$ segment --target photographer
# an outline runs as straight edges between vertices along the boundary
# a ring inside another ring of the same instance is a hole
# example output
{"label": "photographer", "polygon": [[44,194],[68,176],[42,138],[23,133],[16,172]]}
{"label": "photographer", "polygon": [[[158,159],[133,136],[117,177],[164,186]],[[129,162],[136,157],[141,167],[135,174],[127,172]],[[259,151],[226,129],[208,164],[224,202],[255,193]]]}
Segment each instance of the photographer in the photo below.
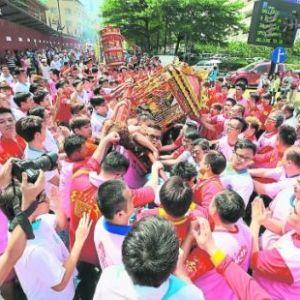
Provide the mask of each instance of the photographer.
{"label": "photographer", "polygon": [[[73,299],[75,292],[76,271],[75,269],[77,261],[83,245],[90,230],[91,224],[89,217],[84,213],[76,232],[75,242],[70,254],[57,234],[54,229],[54,215],[49,215],[49,204],[44,194],[39,193],[35,193],[35,201],[34,205],[35,209],[32,213],[32,205],[29,213],[27,209],[28,218],[32,223],[32,228],[29,237],[34,238],[27,242],[23,236],[22,243],[18,244],[19,249],[18,256],[14,253],[13,259],[7,259],[6,265],[11,268],[15,263],[15,270],[28,300],[49,299]],[[22,199],[27,195],[21,185],[13,180],[2,193],[0,197],[0,205],[2,210],[11,222],[14,220],[21,210],[25,209]],[[26,185],[26,174],[22,173]],[[31,270],[31,275],[29,278],[27,270]],[[41,180],[41,171],[39,178],[35,185]],[[1,271],[7,267],[1,265]],[[16,232],[11,238],[16,238]],[[15,230],[19,231],[18,226]],[[8,251],[12,247],[8,247]]]}
{"label": "photographer", "polygon": [[[7,276],[13,268],[15,264],[22,254],[25,248],[27,239],[27,234],[21,225],[17,225],[13,231],[9,239],[8,244],[5,251],[0,258],[0,287],[3,283]],[[27,177],[26,173],[22,173],[22,182],[21,186],[22,196],[22,203],[21,210],[23,211],[27,210],[34,201],[39,194],[43,191],[44,187],[44,175],[41,171],[37,181],[33,184],[27,183]],[[10,183],[12,178],[11,174],[12,170],[12,165],[11,160],[8,160],[3,166],[0,172],[0,187],[5,187]],[[24,223],[26,220],[25,215],[24,217]]]}

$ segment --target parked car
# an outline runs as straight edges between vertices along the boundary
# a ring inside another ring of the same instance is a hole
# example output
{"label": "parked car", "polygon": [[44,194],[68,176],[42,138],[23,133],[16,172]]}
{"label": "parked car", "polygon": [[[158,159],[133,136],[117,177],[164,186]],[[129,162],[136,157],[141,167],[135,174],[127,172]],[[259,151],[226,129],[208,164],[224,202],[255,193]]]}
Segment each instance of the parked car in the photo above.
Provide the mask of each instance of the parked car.
{"label": "parked car", "polygon": [[210,71],[212,70],[214,66],[218,66],[221,62],[220,60],[216,59],[213,59],[209,60],[201,60],[196,64],[193,66],[192,66],[196,71],[203,70]]}
{"label": "parked car", "polygon": [[213,56],[215,54],[209,53],[201,53],[198,55],[201,60],[207,60]]}
{"label": "parked car", "polygon": [[[257,63],[253,63],[237,70],[237,71],[227,73],[226,78],[226,82],[231,85],[233,86],[239,83],[241,83],[245,85],[246,86],[257,86],[259,82],[261,75],[265,73],[269,73],[271,66],[271,61],[262,61]],[[279,64],[278,67],[278,71],[280,75],[281,78],[283,78],[287,72],[287,71],[291,70],[284,64]],[[293,76],[298,80],[299,76],[295,73],[293,73]]]}

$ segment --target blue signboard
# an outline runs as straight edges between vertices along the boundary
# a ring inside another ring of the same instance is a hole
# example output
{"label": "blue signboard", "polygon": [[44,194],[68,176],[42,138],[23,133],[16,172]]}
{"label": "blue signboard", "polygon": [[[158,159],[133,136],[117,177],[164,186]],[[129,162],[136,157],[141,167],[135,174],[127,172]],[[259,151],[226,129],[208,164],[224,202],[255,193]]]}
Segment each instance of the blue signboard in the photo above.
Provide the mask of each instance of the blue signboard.
{"label": "blue signboard", "polygon": [[272,53],[272,62],[276,64],[281,63],[283,63],[286,59],[286,49],[283,47],[277,47],[277,49],[276,47]]}

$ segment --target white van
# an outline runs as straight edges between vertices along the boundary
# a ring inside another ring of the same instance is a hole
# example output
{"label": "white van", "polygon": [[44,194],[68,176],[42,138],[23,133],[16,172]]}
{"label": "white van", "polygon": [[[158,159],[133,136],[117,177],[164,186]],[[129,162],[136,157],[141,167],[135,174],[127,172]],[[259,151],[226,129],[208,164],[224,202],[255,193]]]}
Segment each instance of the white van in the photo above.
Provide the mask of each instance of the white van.
{"label": "white van", "polygon": [[221,63],[221,61],[216,59],[213,59],[209,60],[202,60],[198,62],[198,63],[193,66],[192,67],[197,71],[201,70],[205,70],[209,72],[213,69],[214,66],[219,66],[217,65]]}

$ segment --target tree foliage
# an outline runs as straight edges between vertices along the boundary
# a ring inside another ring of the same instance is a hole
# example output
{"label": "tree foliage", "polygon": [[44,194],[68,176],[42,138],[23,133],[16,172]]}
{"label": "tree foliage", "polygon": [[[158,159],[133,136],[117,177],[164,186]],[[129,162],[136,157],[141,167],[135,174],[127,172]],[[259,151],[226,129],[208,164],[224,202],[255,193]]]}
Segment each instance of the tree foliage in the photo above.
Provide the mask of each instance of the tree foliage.
{"label": "tree foliage", "polygon": [[168,47],[175,45],[175,53],[177,53],[181,45],[185,45],[185,50],[189,50],[195,42],[200,43],[217,43],[222,44],[227,40],[228,36],[238,32],[244,28],[241,22],[241,14],[238,12],[243,5],[240,0],[235,0],[231,1],[225,0],[105,0],[101,8],[103,19],[105,25],[114,25],[120,27],[125,37],[139,46],[144,50],[148,52],[157,52],[161,50],[166,51]]}

